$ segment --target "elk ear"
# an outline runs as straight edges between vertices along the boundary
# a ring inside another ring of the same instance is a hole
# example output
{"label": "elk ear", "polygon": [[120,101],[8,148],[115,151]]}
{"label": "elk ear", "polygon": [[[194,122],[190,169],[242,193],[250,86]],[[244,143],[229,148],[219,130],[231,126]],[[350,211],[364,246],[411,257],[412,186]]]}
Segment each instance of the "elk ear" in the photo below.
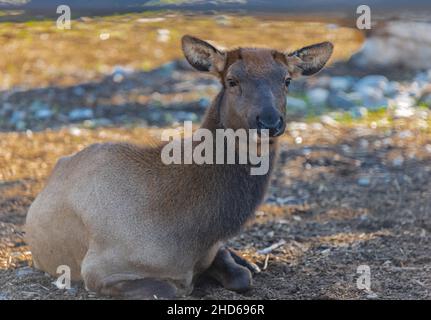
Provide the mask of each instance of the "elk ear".
{"label": "elk ear", "polygon": [[292,77],[297,77],[302,75],[307,76],[314,74],[321,70],[327,62],[332,54],[333,50],[333,44],[330,42],[323,42],[309,46],[308,46],[290,53],[285,54],[286,62],[290,73]]}
{"label": "elk ear", "polygon": [[208,43],[204,41],[194,37],[188,35],[182,36],[182,48],[184,55],[189,63],[196,69],[200,71],[210,72],[217,74],[223,71],[225,65],[226,55],[225,53],[220,51]]}

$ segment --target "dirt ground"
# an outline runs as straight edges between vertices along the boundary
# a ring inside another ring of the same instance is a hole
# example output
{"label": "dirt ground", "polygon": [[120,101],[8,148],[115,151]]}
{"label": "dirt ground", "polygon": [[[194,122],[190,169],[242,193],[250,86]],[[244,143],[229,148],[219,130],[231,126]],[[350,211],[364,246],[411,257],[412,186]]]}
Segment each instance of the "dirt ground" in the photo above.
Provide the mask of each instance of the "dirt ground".
{"label": "dirt ground", "polygon": [[[325,122],[291,123],[287,134],[283,137],[280,158],[266,201],[258,210],[256,217],[240,235],[230,241],[230,245],[259,266],[262,272],[255,275],[253,289],[245,294],[232,293],[213,283],[200,283],[191,298],[198,299],[429,299],[431,286],[431,178],[431,138],[429,122],[419,117],[407,120],[394,120],[385,116],[375,120],[369,119],[355,123]],[[0,133],[1,158],[0,187],[0,299],[98,299],[95,295],[84,290],[81,284],[74,284],[71,290],[58,290],[53,283],[54,279],[31,268],[31,254],[23,239],[23,226],[27,210],[43,183],[58,156],[72,152],[96,141],[126,140],[145,143],[147,136],[160,134],[158,130],[139,128],[130,129],[101,128],[92,130],[66,129],[36,133]],[[369,265],[371,272],[371,293],[357,289],[357,268],[361,265]],[[267,254],[258,254],[260,250],[277,243],[282,245]]]}

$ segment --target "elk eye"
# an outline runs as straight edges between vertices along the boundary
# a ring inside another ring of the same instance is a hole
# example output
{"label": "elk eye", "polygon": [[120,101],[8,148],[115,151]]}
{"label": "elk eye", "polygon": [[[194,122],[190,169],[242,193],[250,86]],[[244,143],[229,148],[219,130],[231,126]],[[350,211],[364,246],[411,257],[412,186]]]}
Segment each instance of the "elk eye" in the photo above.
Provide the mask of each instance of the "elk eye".
{"label": "elk eye", "polygon": [[238,82],[236,80],[232,79],[228,79],[227,82],[228,86],[230,87],[234,87],[238,85]]}
{"label": "elk eye", "polygon": [[285,86],[288,87],[290,85],[291,79],[292,78],[286,78],[285,81]]}

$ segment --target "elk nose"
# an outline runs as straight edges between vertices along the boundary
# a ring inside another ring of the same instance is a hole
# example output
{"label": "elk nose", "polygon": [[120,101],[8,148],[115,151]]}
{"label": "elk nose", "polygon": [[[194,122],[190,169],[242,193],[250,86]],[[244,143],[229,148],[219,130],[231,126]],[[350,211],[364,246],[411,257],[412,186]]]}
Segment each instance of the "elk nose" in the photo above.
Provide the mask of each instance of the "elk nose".
{"label": "elk nose", "polygon": [[275,137],[281,135],[283,131],[284,121],[282,117],[279,117],[274,120],[266,119],[262,119],[261,117],[257,116],[256,121],[258,130],[262,130],[264,129],[269,130],[269,136],[271,137]]}

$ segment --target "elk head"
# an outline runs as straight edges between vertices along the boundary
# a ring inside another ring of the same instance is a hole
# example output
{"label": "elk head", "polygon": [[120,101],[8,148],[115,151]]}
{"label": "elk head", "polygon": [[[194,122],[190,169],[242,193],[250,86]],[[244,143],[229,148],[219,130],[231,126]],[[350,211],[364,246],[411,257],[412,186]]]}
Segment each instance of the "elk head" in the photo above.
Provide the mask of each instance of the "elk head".
{"label": "elk head", "polygon": [[286,96],[291,80],[303,75],[308,76],[316,73],[322,69],[332,54],[333,46],[330,42],[324,42],[305,47],[290,53],[280,52],[276,50],[259,48],[240,48],[229,51],[223,51],[200,39],[187,35],[182,38],[182,46],[184,54],[189,63],[197,70],[212,73],[219,77],[223,87],[218,113],[219,125],[226,129],[268,129],[270,137],[277,137],[284,132],[286,125]]}

